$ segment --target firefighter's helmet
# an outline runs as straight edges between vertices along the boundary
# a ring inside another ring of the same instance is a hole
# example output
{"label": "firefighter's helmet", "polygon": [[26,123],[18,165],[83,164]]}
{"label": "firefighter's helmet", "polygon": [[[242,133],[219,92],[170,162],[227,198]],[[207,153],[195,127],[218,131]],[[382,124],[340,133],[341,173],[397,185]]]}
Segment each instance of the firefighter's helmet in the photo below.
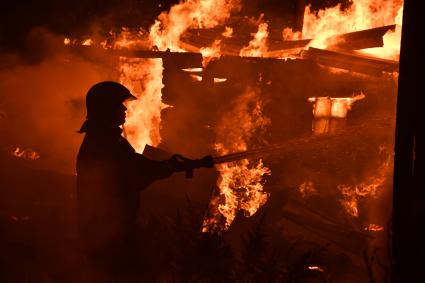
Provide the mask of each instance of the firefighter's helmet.
{"label": "firefighter's helmet", "polygon": [[108,115],[108,112],[120,105],[126,100],[133,99],[137,99],[126,87],[119,83],[111,81],[103,81],[92,86],[87,93],[86,97],[87,119],[91,120],[90,119],[101,116]]}

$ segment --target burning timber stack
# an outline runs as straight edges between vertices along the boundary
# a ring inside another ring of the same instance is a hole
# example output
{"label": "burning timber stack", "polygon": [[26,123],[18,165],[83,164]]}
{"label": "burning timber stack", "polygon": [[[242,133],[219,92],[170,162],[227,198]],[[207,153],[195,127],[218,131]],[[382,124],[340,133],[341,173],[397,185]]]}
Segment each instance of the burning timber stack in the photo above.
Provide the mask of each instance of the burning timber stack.
{"label": "burning timber stack", "polygon": [[[164,107],[161,116],[161,128],[158,134],[162,139],[160,147],[171,152],[176,151],[189,156],[194,156],[213,151],[224,154],[250,149],[272,147],[278,144],[280,149],[262,156],[256,156],[252,162],[258,167],[260,158],[273,174],[264,177],[265,190],[239,191],[250,196],[243,201],[239,200],[225,213],[211,211],[221,205],[228,206],[228,197],[221,195],[217,189],[213,193],[217,207],[210,206],[204,223],[209,229],[221,231],[229,229],[234,219],[236,229],[239,217],[253,215],[258,209],[274,211],[272,227],[280,223],[288,223],[291,231],[300,225],[306,234],[315,229],[314,238],[332,242],[360,256],[372,237],[364,231],[372,224],[382,228],[391,215],[381,215],[372,207],[381,206],[380,201],[388,201],[385,196],[391,189],[391,166],[394,129],[398,62],[359,54],[351,50],[382,45],[382,36],[389,30],[393,30],[395,25],[380,28],[338,35],[339,43],[326,50],[311,47],[306,50],[300,50],[311,41],[304,40],[281,43],[279,51],[290,50],[292,55],[283,59],[266,56],[240,56],[232,53],[232,47],[227,48],[229,54],[211,58],[196,52],[146,51],[129,50],[101,51],[102,56],[121,56],[121,61],[128,65],[153,67],[160,63],[158,76],[162,76],[162,103],[173,107]],[[325,228],[322,218],[315,219],[305,215],[306,208],[323,213],[325,218],[331,221],[332,229]],[[188,192],[203,203],[209,200],[210,194],[194,188]],[[100,54],[94,47],[73,47],[84,54]],[[212,188],[215,184],[202,181],[187,186]],[[235,178],[249,178],[247,173],[228,173]],[[346,233],[358,233],[359,237],[352,241],[346,237]],[[215,182],[216,175],[205,174],[202,178]],[[286,212],[284,202],[289,206],[295,213]],[[188,41],[194,36],[190,34],[183,37]],[[285,198],[279,201],[282,192],[286,192]],[[226,176],[221,174],[217,186]],[[231,167],[225,167],[222,172],[231,171]],[[237,167],[246,166],[237,162],[233,166]],[[245,207],[252,201],[254,208]],[[270,203],[261,209],[268,199]],[[239,185],[250,187],[250,183]]]}
{"label": "burning timber stack", "polygon": [[[175,139],[174,129],[180,129],[177,134],[195,141],[193,146],[173,141],[174,150],[183,149],[192,156],[208,150],[207,145],[214,144],[218,121],[229,119],[228,131],[239,131],[232,127],[241,117],[231,111],[236,103],[250,98],[244,95],[247,88],[257,89],[262,105],[263,117],[253,115],[251,119],[270,119],[271,123],[265,125],[265,133],[260,131],[251,136],[250,147],[259,148],[279,144],[282,148],[264,156],[262,161],[271,169],[272,175],[266,178],[265,189],[273,200],[275,193],[289,190],[291,199],[307,201],[316,210],[328,213],[336,222],[341,221],[341,230],[346,225],[352,226],[353,216],[360,230],[367,226],[374,209],[367,210],[372,205],[376,205],[372,199],[391,190],[391,157],[395,118],[396,84],[392,74],[377,77],[324,67],[308,60],[298,59],[289,60],[238,58],[222,58],[211,63],[203,73],[192,71],[190,75],[166,62],[163,97],[175,106],[164,113],[162,134],[164,147],[170,146],[167,142]],[[248,101],[245,110],[253,112],[259,101]],[[385,225],[387,215],[381,215],[381,225]],[[214,78],[227,78],[225,82],[214,82]],[[344,188],[351,188],[352,194],[344,194]],[[203,80],[198,81],[192,77],[201,75]],[[192,64],[191,68],[200,68]],[[252,124],[257,121],[245,121]],[[283,206],[284,200],[278,205]]]}

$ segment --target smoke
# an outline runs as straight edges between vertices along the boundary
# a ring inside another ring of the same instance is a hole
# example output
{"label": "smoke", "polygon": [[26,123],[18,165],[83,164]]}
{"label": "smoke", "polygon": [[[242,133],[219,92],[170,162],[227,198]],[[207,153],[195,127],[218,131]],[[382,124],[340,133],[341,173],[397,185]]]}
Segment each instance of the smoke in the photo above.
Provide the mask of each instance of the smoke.
{"label": "smoke", "polygon": [[1,117],[0,130],[3,134],[0,146],[3,150],[13,147],[30,148],[40,153],[40,159],[35,162],[40,162],[40,167],[70,173],[74,172],[75,158],[82,136],[76,133],[85,116],[85,108],[84,101],[85,95],[90,86],[99,81],[110,78],[111,70],[104,66],[87,60],[65,50],[61,43],[64,37],[51,33],[45,29],[35,28],[29,34],[27,42],[32,44],[31,52],[24,54],[8,53],[1,56],[2,65],[0,71],[0,109]]}

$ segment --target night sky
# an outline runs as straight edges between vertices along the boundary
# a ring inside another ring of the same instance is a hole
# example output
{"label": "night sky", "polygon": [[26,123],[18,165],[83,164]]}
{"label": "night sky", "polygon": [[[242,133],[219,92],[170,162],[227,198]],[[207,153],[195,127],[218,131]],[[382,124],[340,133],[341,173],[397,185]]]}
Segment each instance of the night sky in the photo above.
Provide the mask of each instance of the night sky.
{"label": "night sky", "polygon": [[109,30],[121,26],[125,26],[132,27],[149,25],[165,6],[170,5],[161,2],[173,2],[171,1],[151,1],[129,0],[93,0],[81,1],[59,0],[43,0],[39,1],[26,0],[2,2],[0,12],[0,47],[5,50],[26,48],[28,33],[35,27],[43,27],[54,33],[66,35],[82,36],[86,35],[96,26],[101,29]]}

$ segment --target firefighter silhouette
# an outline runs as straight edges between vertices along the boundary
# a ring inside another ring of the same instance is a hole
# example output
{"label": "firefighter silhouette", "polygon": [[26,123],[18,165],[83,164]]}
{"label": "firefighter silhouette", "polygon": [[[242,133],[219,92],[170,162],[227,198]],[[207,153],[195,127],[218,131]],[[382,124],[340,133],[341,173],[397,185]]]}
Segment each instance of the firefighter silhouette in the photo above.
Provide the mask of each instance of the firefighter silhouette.
{"label": "firefighter silhouette", "polygon": [[[104,81],[96,84],[89,89],[86,98],[87,117],[79,132],[85,135],[77,156],[77,186],[79,225],[80,236],[84,253],[91,267],[107,270],[107,273],[117,277],[131,274],[131,270],[137,269],[139,253],[137,246],[136,222],[139,208],[139,193],[154,181],[168,177],[175,172],[185,171],[189,173],[195,168],[213,166],[212,156],[208,156],[196,160],[192,160],[176,155],[170,159],[161,161],[151,160],[136,152],[129,143],[122,135],[121,125],[125,122],[126,108],[123,103],[127,100],[136,99],[124,85],[110,81]],[[106,281],[105,277],[96,281]],[[113,278],[107,278],[115,282]]]}

